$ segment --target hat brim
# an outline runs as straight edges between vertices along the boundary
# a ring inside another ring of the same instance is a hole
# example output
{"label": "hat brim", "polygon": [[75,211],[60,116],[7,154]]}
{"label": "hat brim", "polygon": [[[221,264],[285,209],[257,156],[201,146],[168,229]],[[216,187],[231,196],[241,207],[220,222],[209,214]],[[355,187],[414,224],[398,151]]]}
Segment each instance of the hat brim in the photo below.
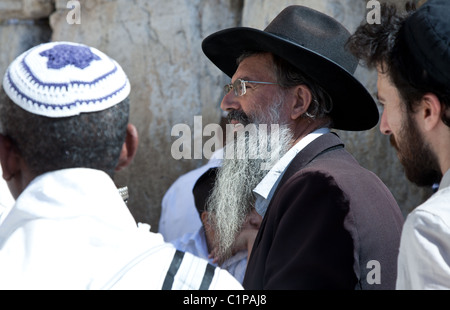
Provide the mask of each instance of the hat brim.
{"label": "hat brim", "polygon": [[244,27],[237,27],[219,31],[205,38],[202,44],[203,53],[221,70],[231,78],[236,71],[238,66],[236,60],[242,53],[252,51],[261,51],[273,53],[284,59],[307,74],[326,90],[333,100],[333,108],[331,115],[333,122],[333,128],[341,130],[356,131],[368,130],[376,126],[379,120],[379,114],[377,106],[373,98],[362,84],[349,72],[333,61],[315,52],[276,35],[256,29]]}

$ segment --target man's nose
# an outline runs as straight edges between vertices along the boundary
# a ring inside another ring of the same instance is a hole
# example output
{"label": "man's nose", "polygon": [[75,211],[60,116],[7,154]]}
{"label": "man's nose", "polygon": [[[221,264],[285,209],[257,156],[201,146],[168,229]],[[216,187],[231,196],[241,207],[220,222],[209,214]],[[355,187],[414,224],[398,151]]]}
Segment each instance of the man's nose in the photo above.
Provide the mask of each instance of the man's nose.
{"label": "man's nose", "polygon": [[220,106],[222,110],[228,112],[234,110],[240,110],[241,108],[238,97],[235,95],[234,91],[231,91],[225,95],[222,101]]}
{"label": "man's nose", "polygon": [[390,128],[387,120],[387,116],[385,110],[383,110],[383,112],[381,116],[380,127],[381,134],[382,133],[386,135],[391,135],[392,133],[391,129]]}

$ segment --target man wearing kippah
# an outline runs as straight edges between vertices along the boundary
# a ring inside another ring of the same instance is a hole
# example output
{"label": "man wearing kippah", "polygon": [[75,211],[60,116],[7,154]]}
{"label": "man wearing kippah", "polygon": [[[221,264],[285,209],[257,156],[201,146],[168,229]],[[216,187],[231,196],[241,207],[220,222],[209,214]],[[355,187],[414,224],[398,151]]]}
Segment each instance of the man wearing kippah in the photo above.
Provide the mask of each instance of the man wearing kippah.
{"label": "man wearing kippah", "polygon": [[403,228],[399,251],[397,289],[450,289],[450,48],[450,2],[446,0],[429,0],[415,12],[399,13],[394,6],[382,6],[381,15],[383,19],[380,25],[361,25],[349,41],[349,46],[355,55],[365,61],[368,66],[378,70],[378,98],[384,109],[381,119],[380,130],[384,135],[389,135],[392,145],[396,148],[399,159],[409,180],[420,186],[430,187],[440,182],[437,192],[408,215]]}
{"label": "man wearing kippah", "polygon": [[[235,236],[241,228],[246,214],[253,205],[263,219],[251,252],[243,283],[245,289],[391,289],[395,287],[397,253],[403,219],[401,212],[391,193],[377,176],[365,169],[345,150],[343,141],[330,129],[357,131],[367,130],[375,126],[379,119],[378,109],[372,97],[353,75],[359,61],[343,48],[350,34],[339,22],[329,16],[304,6],[288,6],[263,31],[245,27],[226,29],[208,36],[203,42],[203,50],[208,58],[231,79],[231,83],[225,86],[225,95],[221,103],[237,133],[235,141],[227,141],[224,160],[218,175],[209,206],[214,218],[222,255],[229,255]],[[256,157],[255,152],[269,140],[270,148]],[[250,129],[242,134],[243,126]]]}
{"label": "man wearing kippah", "polygon": [[130,86],[127,76],[118,63],[95,48],[68,42],[53,42],[34,47],[15,59],[5,73],[0,94],[0,159],[4,177],[16,201],[12,209],[4,216],[0,225],[0,289],[241,289],[241,285],[229,274],[188,253],[179,252],[171,245],[163,242],[162,236],[150,232],[147,225],[137,226],[123,199],[112,180],[114,172],[126,167],[132,160],[136,152],[138,141],[136,128],[128,123]]}

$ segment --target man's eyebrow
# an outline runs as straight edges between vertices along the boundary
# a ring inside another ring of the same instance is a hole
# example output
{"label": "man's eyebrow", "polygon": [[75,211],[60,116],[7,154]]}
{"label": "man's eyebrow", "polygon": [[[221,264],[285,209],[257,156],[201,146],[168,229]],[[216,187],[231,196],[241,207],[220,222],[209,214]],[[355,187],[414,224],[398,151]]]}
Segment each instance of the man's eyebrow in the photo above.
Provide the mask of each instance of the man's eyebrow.
{"label": "man's eyebrow", "polygon": [[241,76],[239,79],[246,81],[252,80],[247,76]]}

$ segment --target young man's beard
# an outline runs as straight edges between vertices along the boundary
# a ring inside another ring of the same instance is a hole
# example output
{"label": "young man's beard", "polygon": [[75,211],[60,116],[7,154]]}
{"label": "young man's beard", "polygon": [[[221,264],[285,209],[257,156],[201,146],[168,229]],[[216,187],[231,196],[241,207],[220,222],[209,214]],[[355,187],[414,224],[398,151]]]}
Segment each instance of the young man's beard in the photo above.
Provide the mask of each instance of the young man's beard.
{"label": "young man's beard", "polygon": [[436,183],[439,183],[442,177],[437,157],[423,138],[414,121],[410,115],[408,114],[404,123],[400,131],[398,141],[391,134],[391,143],[397,150],[399,159],[404,168],[407,178],[419,186],[431,186]]}
{"label": "young man's beard", "polygon": [[[248,135],[238,134],[234,141],[233,147],[237,151],[232,159],[224,159],[222,166],[218,172],[215,185],[208,202],[209,209],[216,236],[215,244],[217,252],[217,256],[220,257],[222,262],[232,255],[232,247],[236,237],[240,231],[242,226],[255,203],[255,199],[252,191],[257,186],[267,173],[270,168],[288,151],[291,146],[293,134],[286,126],[280,125],[278,133],[276,136],[276,143],[269,138],[271,134],[270,130],[267,131],[268,139],[270,145],[264,158],[256,158],[251,156],[260,145],[260,139],[254,137],[254,132]],[[279,116],[271,116],[272,119],[270,124],[278,124]],[[252,120],[252,125],[256,123],[263,124],[251,117],[243,116]],[[255,126],[257,135],[266,133]],[[227,154],[227,148],[231,147],[228,141],[223,154]],[[232,116],[236,114],[230,113]]]}

